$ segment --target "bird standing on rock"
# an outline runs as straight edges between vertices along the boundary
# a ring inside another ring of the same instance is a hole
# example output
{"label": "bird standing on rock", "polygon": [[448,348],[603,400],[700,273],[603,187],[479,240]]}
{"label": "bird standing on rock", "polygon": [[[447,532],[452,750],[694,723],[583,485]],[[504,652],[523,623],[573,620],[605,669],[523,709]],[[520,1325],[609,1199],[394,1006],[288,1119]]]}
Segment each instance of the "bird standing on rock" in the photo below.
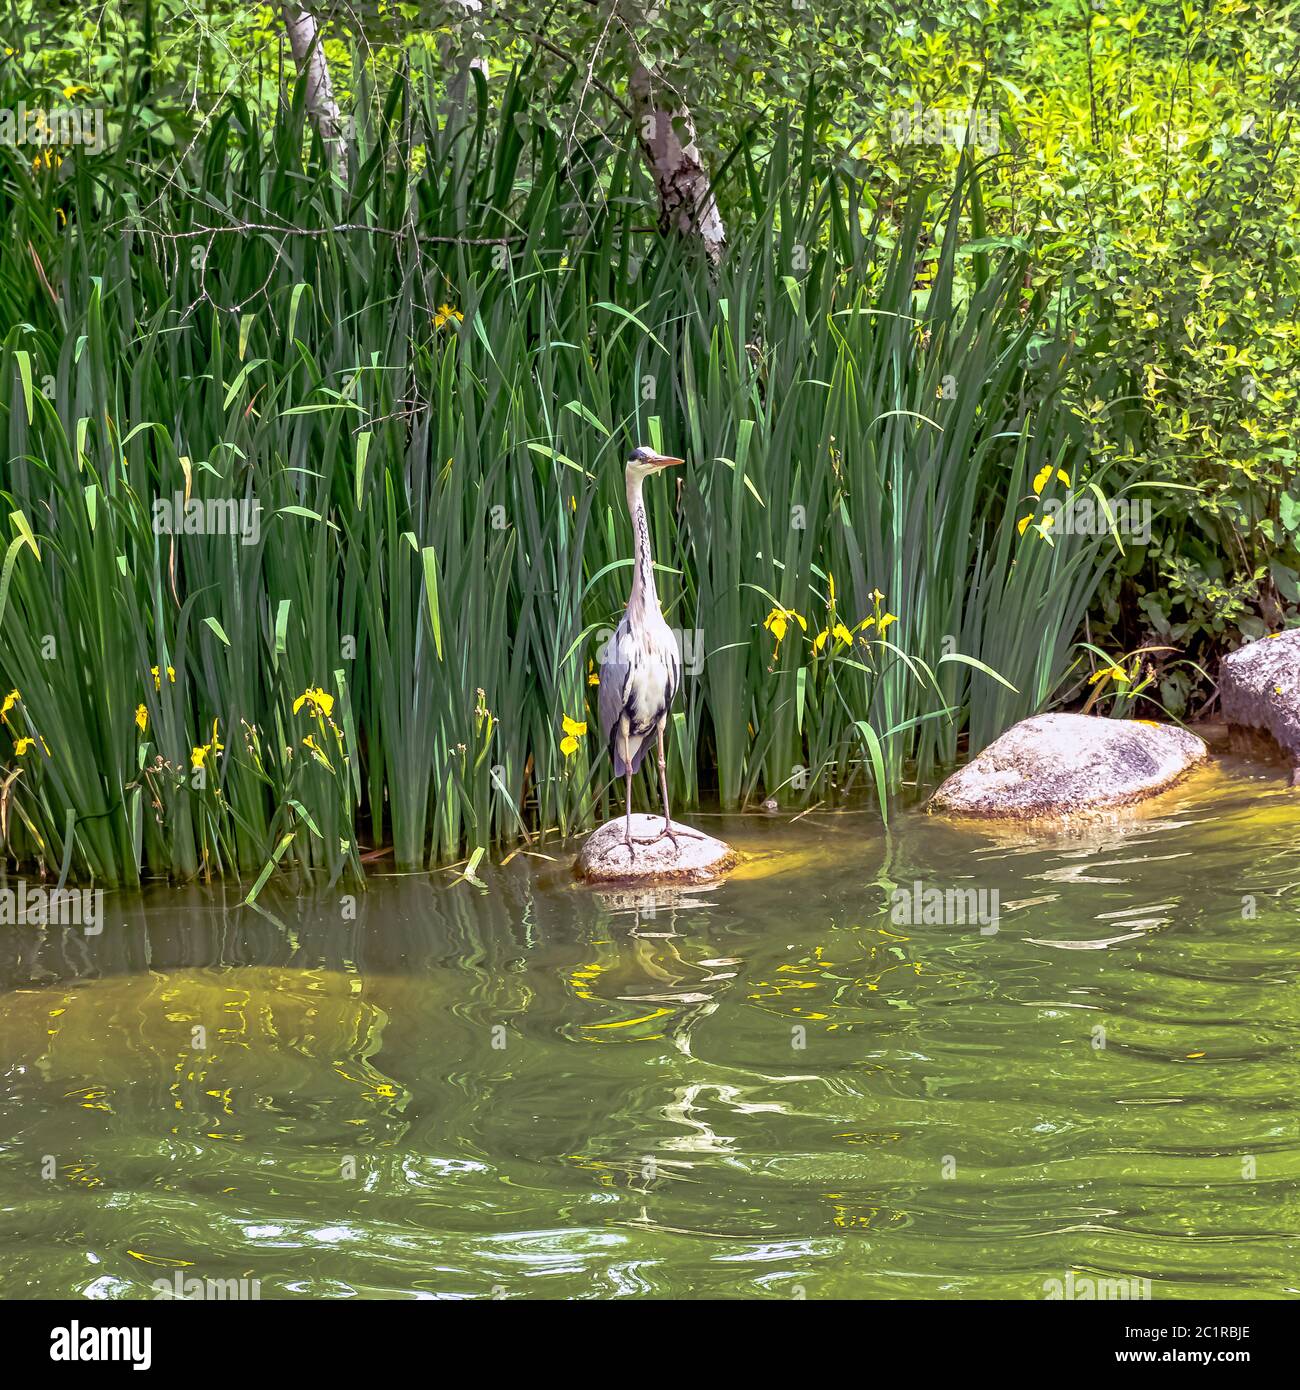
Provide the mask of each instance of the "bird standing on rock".
{"label": "bird standing on rock", "polygon": [[[663,735],[670,707],[681,681],[681,658],[677,639],[663,617],[654,582],[650,540],[642,488],[645,477],[685,462],[642,446],[632,451],[626,466],[626,495],[634,533],[635,557],[631,592],[623,618],[601,654],[598,706],[601,731],[607,743],[616,775],[626,779],[626,816],[624,842],[631,858],[635,858],[635,843],[654,843],[667,836],[677,849],[677,835],[694,833],[673,828],[670,814]],[[664,828],[659,835],[635,841],[631,831],[631,783],[653,742],[657,742],[658,765],[664,810]]]}

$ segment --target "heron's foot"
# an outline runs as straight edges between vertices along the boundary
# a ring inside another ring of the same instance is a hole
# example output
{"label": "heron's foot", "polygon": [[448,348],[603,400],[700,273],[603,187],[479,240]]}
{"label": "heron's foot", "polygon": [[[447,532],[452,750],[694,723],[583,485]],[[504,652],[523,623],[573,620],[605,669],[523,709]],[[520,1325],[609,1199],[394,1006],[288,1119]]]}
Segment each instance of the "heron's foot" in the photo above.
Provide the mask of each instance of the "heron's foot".
{"label": "heron's foot", "polygon": [[621,842],[627,849],[629,854],[629,862],[635,859],[636,855],[634,846],[636,842],[634,837],[627,833]]}
{"label": "heron's foot", "polygon": [[679,827],[675,831],[669,823],[665,821],[665,826],[658,834],[648,837],[637,837],[636,842],[642,844],[654,844],[667,837],[671,841],[675,850],[680,850],[679,837],[701,839],[706,838],[703,834]]}

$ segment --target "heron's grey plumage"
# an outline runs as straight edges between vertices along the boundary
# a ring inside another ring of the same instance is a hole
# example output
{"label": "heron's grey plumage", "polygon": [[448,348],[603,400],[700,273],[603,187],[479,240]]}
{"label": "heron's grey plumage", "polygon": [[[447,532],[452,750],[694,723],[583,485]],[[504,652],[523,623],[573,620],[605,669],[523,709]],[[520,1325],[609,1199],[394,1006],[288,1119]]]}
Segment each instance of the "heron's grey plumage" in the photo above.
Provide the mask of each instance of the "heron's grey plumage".
{"label": "heron's grey plumage", "polygon": [[617,775],[626,779],[628,788],[628,823],[630,828],[631,776],[638,772],[651,745],[659,743],[660,778],[665,802],[665,833],[671,833],[663,755],[663,730],[681,678],[681,659],[676,637],[663,618],[654,583],[649,534],[641,486],[646,474],[681,460],[639,447],[629,459],[626,478],[628,504],[633,526],[635,554],[631,593],[624,615],[601,654],[598,702],[600,727]]}
{"label": "heron's grey plumage", "polygon": [[624,776],[628,769],[636,773],[667,716],[680,682],[681,662],[676,638],[656,607],[640,636],[634,632],[626,612],[608,643],[601,665],[598,705],[601,730],[618,776]]}
{"label": "heron's grey plumage", "polygon": [[620,759],[614,747],[613,734],[627,696],[628,679],[631,669],[631,653],[625,651],[626,628],[621,620],[619,626],[606,644],[599,669],[598,714],[603,740],[613,759],[616,773],[621,776],[625,770],[619,766]]}

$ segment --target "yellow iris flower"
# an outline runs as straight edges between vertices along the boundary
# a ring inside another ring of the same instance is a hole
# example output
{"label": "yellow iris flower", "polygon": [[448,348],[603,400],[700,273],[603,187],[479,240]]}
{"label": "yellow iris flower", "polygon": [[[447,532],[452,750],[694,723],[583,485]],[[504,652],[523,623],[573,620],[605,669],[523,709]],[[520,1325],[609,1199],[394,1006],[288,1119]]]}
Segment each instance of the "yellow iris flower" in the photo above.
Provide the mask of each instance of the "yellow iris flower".
{"label": "yellow iris flower", "polygon": [[[1046,531],[1055,525],[1055,516],[1047,515],[1035,529],[1046,538]],[[1034,518],[1031,512],[1018,521],[1018,533],[1022,536],[1027,528]]]}
{"label": "yellow iris flower", "polygon": [[193,747],[191,757],[192,768],[200,768],[205,766],[207,756],[211,753],[215,755],[224,749],[224,745],[219,742],[218,733],[218,721],[214,717],[212,737],[208,744]]}
{"label": "yellow iris flower", "polygon": [[579,740],[587,734],[587,722],[572,719],[566,714],[561,717],[565,735],[560,744],[560,750],[567,757],[572,756],[580,746]]}
{"label": "yellow iris flower", "polygon": [[773,633],[776,643],[774,654],[779,651],[780,645],[785,636],[788,629],[788,625],[791,620],[797,622],[803,631],[807,633],[808,627],[807,621],[794,610],[779,607],[772,610],[764,622],[764,627]]}
{"label": "yellow iris flower", "polygon": [[1056,476],[1067,488],[1071,486],[1071,479],[1065,470],[1057,468],[1050,464],[1046,464],[1040,469],[1033,482],[1033,489],[1036,495],[1041,495],[1046,484],[1055,472]]}
{"label": "yellow iris flower", "polygon": [[813,651],[820,651],[831,637],[846,645],[851,645],[853,638],[853,633],[842,622],[836,621],[832,626],[822,630],[813,639]]}
{"label": "yellow iris flower", "polygon": [[295,701],[292,708],[295,715],[306,703],[309,707],[309,713],[313,716],[324,715],[327,719],[331,716],[335,701],[334,697],[319,687],[312,687],[303,692]]}

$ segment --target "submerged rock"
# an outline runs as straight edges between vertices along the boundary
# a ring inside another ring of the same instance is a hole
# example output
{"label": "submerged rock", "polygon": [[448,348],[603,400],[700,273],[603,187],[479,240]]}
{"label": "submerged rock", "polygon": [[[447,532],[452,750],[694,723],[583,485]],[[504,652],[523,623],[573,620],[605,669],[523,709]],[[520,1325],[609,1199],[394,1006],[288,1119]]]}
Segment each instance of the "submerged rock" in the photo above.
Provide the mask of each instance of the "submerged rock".
{"label": "submerged rock", "polygon": [[574,867],[579,876],[589,881],[603,883],[705,883],[718,877],[737,862],[736,853],[725,843],[675,821],[671,823],[676,842],[660,834],[664,827],[663,816],[635,813],[630,820],[634,842],[631,854],[625,842],[625,818],[621,816],[605,823],[587,838]]}
{"label": "submerged rock", "polygon": [[1222,661],[1220,675],[1220,698],[1222,715],[1232,730],[1253,730],[1269,736],[1292,764],[1292,785],[1300,785],[1300,629],[1293,629],[1248,643]]}
{"label": "submerged rock", "polygon": [[1017,723],[942,784],[931,799],[931,809],[954,814],[988,818],[1028,819],[1097,814],[1132,804],[1166,788],[1207,757],[1206,744],[1194,734],[1175,726],[1074,714],[1044,714]]}

